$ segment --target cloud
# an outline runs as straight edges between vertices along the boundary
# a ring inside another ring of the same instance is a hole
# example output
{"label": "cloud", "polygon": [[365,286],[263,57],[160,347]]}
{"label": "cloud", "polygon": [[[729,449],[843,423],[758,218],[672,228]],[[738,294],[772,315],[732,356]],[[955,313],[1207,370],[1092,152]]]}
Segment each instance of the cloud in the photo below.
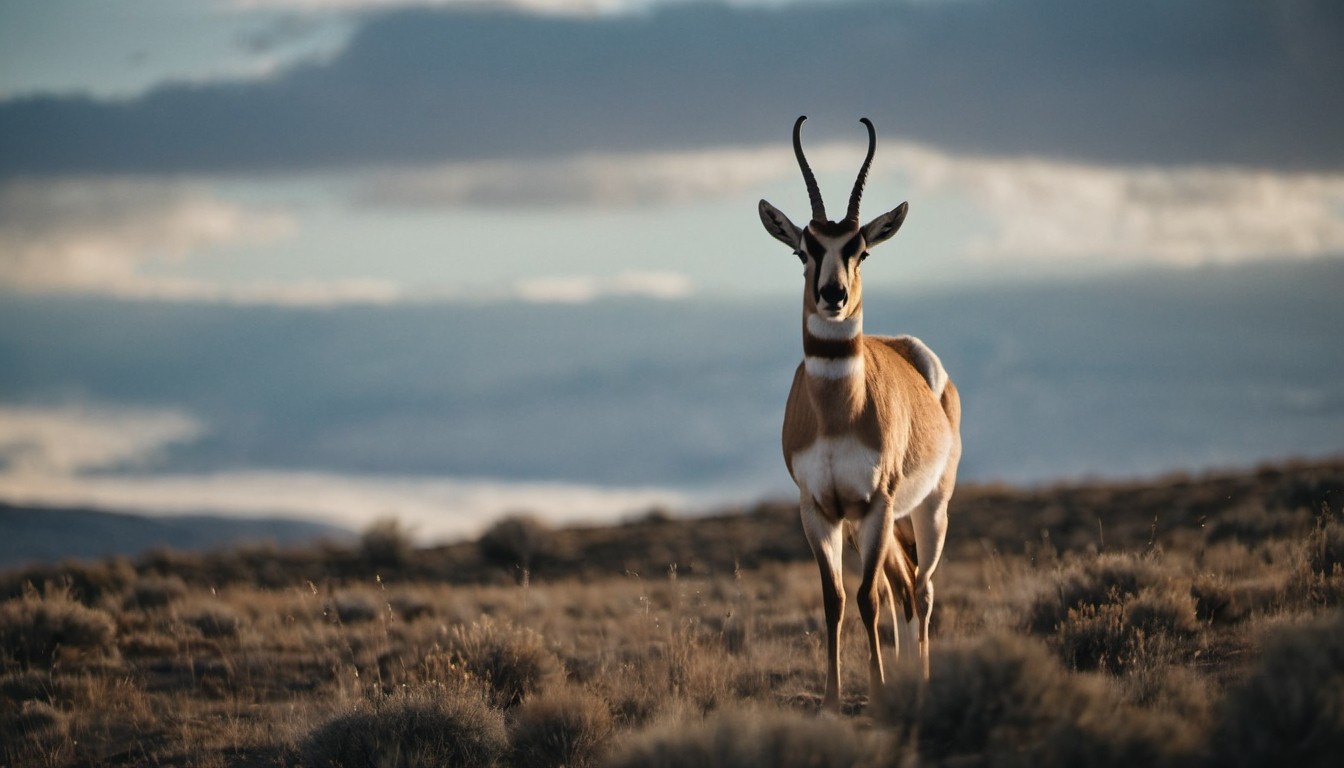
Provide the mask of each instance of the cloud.
{"label": "cloud", "polygon": [[22,179],[0,184],[0,286],[13,290],[51,292],[90,292],[134,295],[182,290],[185,286],[170,279],[147,277],[145,267],[179,263],[194,255],[225,243],[270,241],[289,232],[294,224],[289,216],[281,211],[245,207],[218,199],[203,185],[174,181],[90,178],[45,180]]}
{"label": "cloud", "polygon": [[1253,0],[1191,0],[1078,6],[1071,0],[1039,0],[894,3],[858,0],[845,4],[788,4],[778,7],[694,4],[656,7],[644,13],[557,15],[473,7],[417,8],[364,15],[344,50],[326,60],[296,65],[264,81],[167,86],[129,101],[39,95],[0,102],[0,176],[65,173],[262,171],[400,166],[592,152],[677,150],[774,142],[800,112],[814,115],[814,141],[852,135],[857,115],[870,115],[884,133],[960,152],[1033,155],[1107,164],[1210,164],[1303,169],[1344,168],[1344,102],[1333,95],[1344,91],[1344,15],[1333,0],[1269,4]]}
{"label": "cloud", "polygon": [[[1121,167],[1029,157],[990,157],[962,155],[911,142],[881,139],[870,181],[888,180],[926,199],[942,195],[970,202],[986,224],[983,232],[954,243],[958,255],[975,260],[1009,263],[1170,264],[1226,263],[1271,257],[1302,257],[1344,253],[1344,173],[1313,173],[1186,165]],[[800,183],[794,156],[785,144],[762,148],[722,148],[679,152],[586,154],[555,159],[449,164],[426,170],[384,171],[362,185],[353,198],[357,205],[399,208],[517,207],[614,208],[742,199],[782,184]],[[620,282],[584,277],[554,277],[520,283],[517,295],[537,301],[576,302],[621,292]],[[827,141],[808,150],[809,162],[819,174],[852,175],[864,145]],[[689,281],[680,277],[650,295],[677,295],[689,288]]]}
{"label": "cloud", "polygon": [[427,477],[368,476],[319,472],[256,471],[177,475],[85,475],[0,472],[0,497],[13,504],[74,505],[151,514],[210,513],[257,517],[278,515],[320,521],[360,530],[380,517],[395,516],[428,542],[477,535],[492,522],[508,514],[535,513],[556,524],[609,522],[657,507],[689,510],[709,508],[718,498],[700,498],[666,488],[616,488],[557,482],[507,482],[484,479],[451,480]]}
{"label": "cloud", "polygon": [[1109,264],[1149,262],[1186,266],[1208,263],[1229,263],[1273,257],[1305,257],[1344,254],[1344,174],[1295,173],[1192,166],[1121,168],[1029,158],[979,158],[949,155],[910,144],[891,148],[895,164],[924,192],[951,191],[974,202],[991,223],[989,232],[974,237],[966,246],[966,255],[979,260],[1023,263],[1098,262]]}
{"label": "cloud", "polygon": [[[231,0],[230,5],[233,9],[244,11],[263,10],[301,11],[310,13],[360,11],[385,11],[391,9],[423,7],[482,7],[486,0]],[[649,3],[636,0],[493,0],[497,5],[509,8],[547,13],[585,15],[626,10],[645,6]]]}
{"label": "cloud", "polygon": [[226,246],[264,246],[291,235],[298,224],[292,212],[273,206],[244,205],[219,198],[206,180],[111,177],[67,179],[21,179],[0,183],[0,289],[24,293],[49,294],[110,295],[118,298],[300,306],[329,306],[339,304],[386,304],[406,299],[406,290],[394,281],[374,278],[340,279],[217,281],[180,274],[189,261],[216,257],[216,250]]}
{"label": "cloud", "polygon": [[623,272],[610,277],[578,276],[565,276],[534,278],[518,281],[513,294],[522,300],[537,303],[577,304],[608,297],[642,297],[668,300],[684,298],[690,294],[693,282],[685,275],[667,272]]}
{"label": "cloud", "polygon": [[49,476],[148,464],[170,445],[194,441],[204,433],[203,424],[179,410],[84,406],[0,406],[0,471],[9,476]]}
{"label": "cloud", "polygon": [[[434,208],[458,206],[623,207],[698,202],[727,198],[798,172],[792,154],[774,145],[762,148],[717,148],[683,151],[591,153],[552,158],[450,163],[427,169],[385,170],[362,183],[353,200],[356,204],[375,207]],[[818,171],[856,164],[853,146],[832,144],[809,150],[809,160]]]}
{"label": "cloud", "polygon": [[136,471],[156,462],[170,447],[204,438],[207,430],[199,420],[180,410],[98,405],[24,406],[0,405],[0,499],[17,504],[78,505],[155,514],[191,512],[262,516],[283,515],[335,523],[359,529],[381,516],[395,515],[428,540],[474,535],[499,516],[522,511],[542,513],[552,522],[608,521],[659,506],[683,509],[708,504],[685,493],[654,487],[605,487],[563,482],[525,482],[290,471],[244,470],[202,474],[141,474]]}

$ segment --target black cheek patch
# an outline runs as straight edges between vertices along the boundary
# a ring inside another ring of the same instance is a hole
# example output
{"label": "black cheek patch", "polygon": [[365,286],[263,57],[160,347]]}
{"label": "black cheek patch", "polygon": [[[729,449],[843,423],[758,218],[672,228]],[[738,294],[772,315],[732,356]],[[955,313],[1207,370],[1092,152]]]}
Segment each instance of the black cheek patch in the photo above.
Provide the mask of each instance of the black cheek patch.
{"label": "black cheek patch", "polygon": [[820,284],[822,262],[824,257],[824,253],[817,255],[813,255],[812,259],[813,263],[812,276],[812,291],[814,302],[819,305],[821,301],[820,296],[820,292],[821,282]]}
{"label": "black cheek patch", "polygon": [[803,240],[804,246],[808,254],[819,263],[824,256],[825,252],[824,246],[811,235],[810,231],[804,229],[803,236]]}

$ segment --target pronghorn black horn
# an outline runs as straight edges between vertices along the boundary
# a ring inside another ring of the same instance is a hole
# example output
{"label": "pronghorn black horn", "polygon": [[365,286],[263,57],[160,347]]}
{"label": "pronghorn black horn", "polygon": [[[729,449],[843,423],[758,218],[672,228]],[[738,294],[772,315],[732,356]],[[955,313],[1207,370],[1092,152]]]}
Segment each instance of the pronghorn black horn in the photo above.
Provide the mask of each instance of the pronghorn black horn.
{"label": "pronghorn black horn", "polygon": [[860,202],[866,181],[867,174],[874,156],[876,140],[875,129],[872,123],[868,118],[864,117],[860,121],[868,128],[869,144],[866,158],[857,176],[850,198],[846,219],[857,223],[859,219],[859,210]]}
{"label": "pronghorn black horn", "polygon": [[807,116],[800,116],[797,120],[793,129],[793,144],[796,156],[806,184],[812,208],[812,220],[817,221],[827,221],[823,202],[816,179],[805,158],[801,144],[801,127]]}

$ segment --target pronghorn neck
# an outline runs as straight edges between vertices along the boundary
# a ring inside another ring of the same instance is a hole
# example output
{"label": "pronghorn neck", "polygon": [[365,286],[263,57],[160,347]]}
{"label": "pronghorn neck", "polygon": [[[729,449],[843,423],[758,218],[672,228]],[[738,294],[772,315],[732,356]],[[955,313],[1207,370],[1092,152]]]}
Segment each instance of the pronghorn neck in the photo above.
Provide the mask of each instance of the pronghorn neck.
{"label": "pronghorn neck", "polygon": [[811,390],[819,402],[838,406],[847,401],[852,407],[862,404],[864,390],[864,360],[863,353],[862,310],[860,306],[849,318],[838,321],[827,320],[814,311],[805,312],[803,326],[804,366]]}

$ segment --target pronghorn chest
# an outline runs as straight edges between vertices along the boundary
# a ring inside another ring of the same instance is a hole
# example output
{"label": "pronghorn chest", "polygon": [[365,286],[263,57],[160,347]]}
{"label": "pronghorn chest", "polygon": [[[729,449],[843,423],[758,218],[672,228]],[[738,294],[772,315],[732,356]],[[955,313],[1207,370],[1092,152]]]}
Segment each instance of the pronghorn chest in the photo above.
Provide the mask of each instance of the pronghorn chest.
{"label": "pronghorn chest", "polygon": [[867,505],[880,486],[882,475],[881,454],[852,435],[829,437],[819,437],[807,446],[792,453],[791,472],[801,491],[815,500],[825,510],[838,517],[844,516],[845,509],[857,505]]}

